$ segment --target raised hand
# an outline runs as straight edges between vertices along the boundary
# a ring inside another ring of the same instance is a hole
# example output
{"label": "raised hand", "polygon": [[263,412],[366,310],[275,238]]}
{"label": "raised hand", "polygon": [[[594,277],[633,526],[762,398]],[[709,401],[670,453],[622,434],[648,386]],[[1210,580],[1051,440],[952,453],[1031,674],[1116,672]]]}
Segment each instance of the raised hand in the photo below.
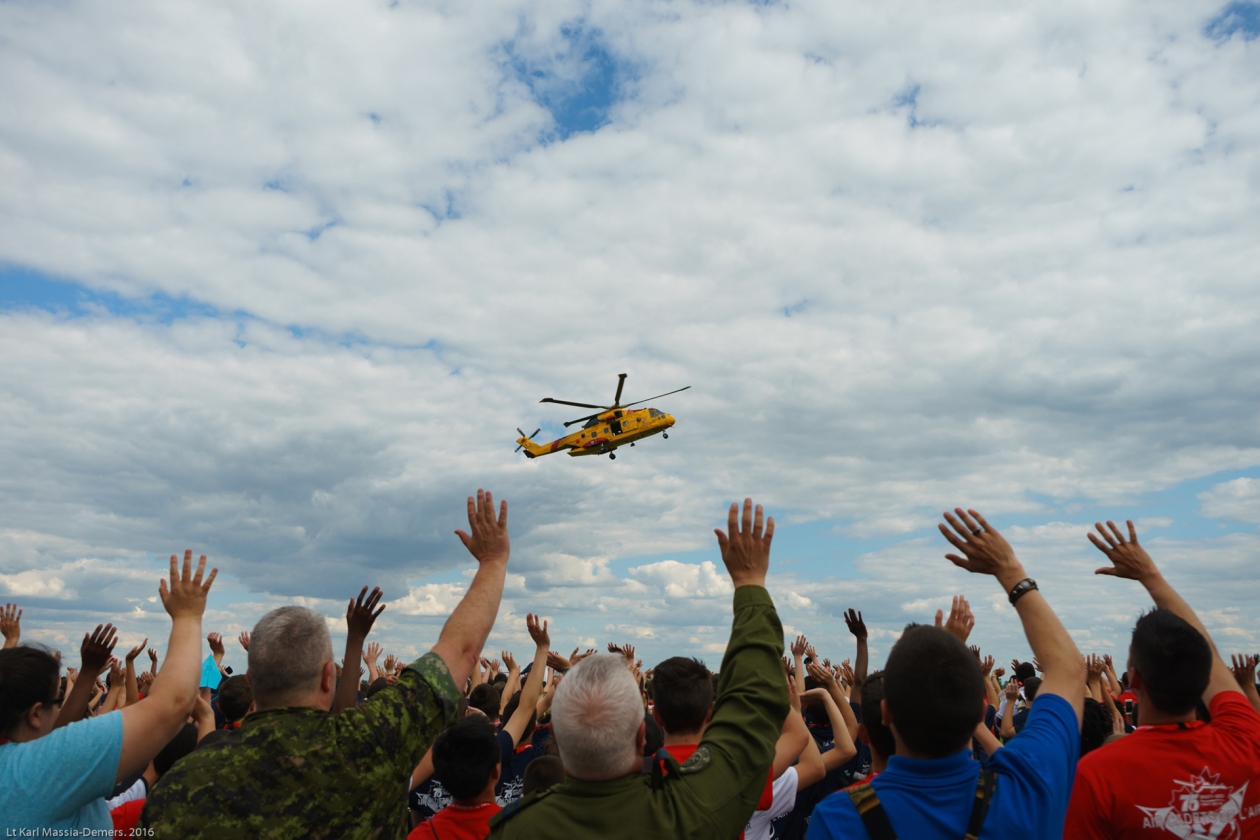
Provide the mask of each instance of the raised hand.
{"label": "raised hand", "polygon": [[[570,659],[566,659],[553,651],[549,651],[547,657],[547,665],[555,671],[568,671],[572,666]],[[574,655],[578,652],[575,648]]]}
{"label": "raised hand", "polygon": [[471,534],[458,529],[456,533],[465,546],[479,563],[494,562],[506,563],[510,553],[510,542],[508,532],[508,508],[506,500],[501,502],[499,515],[496,520],[492,493],[478,489],[475,501],[470,495],[467,501],[467,512]]}
{"label": "raised hand", "polygon": [[995,529],[975,510],[965,511],[961,508],[955,508],[956,517],[947,512],[943,515],[953,530],[942,524],[937,526],[948,541],[963,554],[947,554],[946,558],[956,565],[973,573],[994,575],[1008,591],[1025,576],[1022,566],[1013,549],[1003,536]]}
{"label": "raised hand", "polygon": [[0,612],[0,633],[4,638],[4,648],[10,648],[16,646],[20,639],[20,621],[22,613],[17,604],[7,602]]}
{"label": "raised hand", "polygon": [[217,574],[217,568],[213,568],[208,576],[203,579],[206,563],[206,556],[201,554],[195,573],[191,570],[192,551],[186,549],[181,573],[178,564],[177,555],[172,554],[170,558],[170,580],[161,580],[159,586],[159,595],[166,610],[173,620],[188,617],[200,619],[204,612],[207,595]]}
{"label": "raised hand", "polygon": [[816,662],[812,662],[806,664],[806,670],[809,676],[813,678],[820,686],[836,685],[836,678],[829,668],[820,665]]}
{"label": "raised hand", "polygon": [[382,649],[379,643],[372,642],[367,645],[363,655],[365,662],[369,663],[374,668],[377,659],[380,655]]}
{"label": "raised hand", "polygon": [[867,638],[868,632],[860,611],[850,608],[847,612],[842,615],[850,633],[860,640]]}
{"label": "raised hand", "polygon": [[[943,628],[965,644],[975,624],[974,616],[965,597],[960,595],[953,598],[949,618],[944,623]],[[935,627],[942,627],[943,610],[938,610],[936,614]]]}
{"label": "raised hand", "polygon": [[95,679],[110,663],[112,653],[117,641],[116,631],[112,624],[99,625],[90,635],[86,633],[80,649],[81,655],[81,667],[82,673],[91,679]]}
{"label": "raised hand", "polygon": [[111,656],[108,663],[109,675],[109,685],[113,688],[121,686],[124,678],[124,663],[116,657]]}
{"label": "raised hand", "polygon": [[548,632],[548,622],[544,620],[539,616],[529,613],[526,618],[527,630],[531,638],[538,647],[549,647],[550,643],[550,638]]}
{"label": "raised hand", "polygon": [[715,529],[723,562],[736,588],[745,585],[755,585],[764,587],[766,574],[768,569],[771,543],[774,531],[774,517],[765,518],[762,505],[754,507],[751,499],[745,498],[741,518],[737,503],[730,506],[728,517],[728,532],[724,533],[719,529]]}
{"label": "raised hand", "polygon": [[238,639],[239,642],[245,651],[248,652],[250,643],[250,632],[244,631],[239,634]]}
{"label": "raised hand", "polygon": [[1005,694],[1008,702],[1014,702],[1019,696],[1020,687],[1019,682],[1013,679],[1005,686]]}
{"label": "raised hand", "polygon": [[156,649],[152,647],[148,649],[148,655],[151,661],[151,672],[155,678],[158,670],[158,653]]}
{"label": "raised hand", "polygon": [[1257,666],[1260,662],[1260,656],[1255,655],[1233,654],[1231,658],[1231,671],[1242,689],[1250,688],[1255,692]]}
{"label": "raised hand", "polygon": [[818,659],[817,653],[815,647],[807,641],[805,649],[805,656],[812,661],[817,661]]}
{"label": "raised hand", "polygon": [[571,665],[575,665],[580,661],[592,655],[597,651],[593,648],[589,648],[583,653],[577,653],[576,649],[569,659]]}
{"label": "raised hand", "polygon": [[797,636],[797,637],[790,647],[791,652],[795,658],[799,659],[803,657],[807,646],[807,642],[806,638],[803,634]]}
{"label": "raised hand", "polygon": [[360,640],[366,638],[370,632],[376,619],[385,610],[385,605],[377,606],[382,596],[380,588],[376,586],[368,595],[368,589],[365,585],[356,599],[349,599],[347,613],[347,620],[348,634]]}
{"label": "raised hand", "polygon": [[225,649],[221,634],[216,632],[212,632],[207,635],[207,642],[210,650],[216,662],[219,662],[225,654]]}
{"label": "raised hand", "polygon": [[518,670],[518,665],[512,653],[508,651],[502,651],[501,656],[502,654],[503,661],[509,671]]}
{"label": "raised hand", "polygon": [[993,671],[993,667],[995,663],[994,656],[988,655],[981,660],[981,668],[983,673],[986,677]]}
{"label": "raised hand", "polygon": [[491,676],[501,673],[501,667],[499,659],[494,659],[489,661],[489,669]]}
{"label": "raised hand", "polygon": [[1004,667],[998,667],[992,670],[993,675],[999,679],[1005,675],[1006,671]]}
{"label": "raised hand", "polygon": [[1127,541],[1113,521],[1107,521],[1107,529],[1099,522],[1094,526],[1104,539],[1100,540],[1092,531],[1087,535],[1089,539],[1111,562],[1113,566],[1096,569],[1095,574],[1108,575],[1144,582],[1158,576],[1159,572],[1151,557],[1139,543],[1133,521],[1126,520],[1129,536]]}
{"label": "raised hand", "polygon": [[148,641],[147,636],[140,644],[130,650],[126,655],[126,662],[133,663],[136,658],[144,651]]}
{"label": "raised hand", "polygon": [[392,671],[396,659],[394,655],[390,654],[385,656],[383,664],[383,670],[387,672]]}
{"label": "raised hand", "polygon": [[68,684],[77,681],[79,672],[78,669],[71,667],[66,667],[66,677]]}
{"label": "raised hand", "polygon": [[979,662],[981,659],[981,650],[978,646],[973,645],[967,647],[973,655]]}
{"label": "raised hand", "polygon": [[406,662],[400,657],[395,660],[393,671],[396,676],[401,674],[406,666]]}
{"label": "raised hand", "polygon": [[1086,668],[1088,676],[1091,680],[1100,677],[1104,669],[1104,660],[1096,654],[1092,654],[1085,657]]}

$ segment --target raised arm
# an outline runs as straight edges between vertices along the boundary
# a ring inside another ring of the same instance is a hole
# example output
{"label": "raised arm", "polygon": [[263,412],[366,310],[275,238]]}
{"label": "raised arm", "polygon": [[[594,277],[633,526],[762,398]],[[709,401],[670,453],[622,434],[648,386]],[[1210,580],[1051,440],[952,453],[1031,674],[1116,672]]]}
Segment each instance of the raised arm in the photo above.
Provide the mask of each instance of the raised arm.
{"label": "raised arm", "polygon": [[[1083,716],[1085,688],[1085,669],[1080,652],[1047,601],[1036,588],[1019,595],[1014,605],[1022,623],[1026,637],[1044,670],[1043,682],[1038,694],[1053,694],[1064,698],[1074,709],[1079,724]],[[958,507],[955,516],[946,512],[945,516],[952,529],[940,524],[940,530],[949,542],[962,553],[945,555],[956,565],[971,572],[993,575],[1007,594],[1028,578],[1022,565],[1008,542],[976,510],[964,511]]]}
{"label": "raised arm", "polygon": [[775,745],[789,708],[786,681],[780,661],[783,651],[783,629],[765,586],[775,522],[765,518],[762,508],[745,499],[741,518],[738,505],[730,506],[727,532],[716,531],[723,561],[735,587],[732,632],[722,661],[714,709],[700,746],[711,758],[704,771],[683,779],[705,779],[692,787],[700,806],[710,810],[716,835],[734,837],[744,827],[760,796],[774,756]]}
{"label": "raised arm", "polygon": [[[847,741],[856,753],[854,742],[857,737],[858,723],[847,698],[831,670],[816,663],[811,663],[808,668],[809,674],[818,684],[826,690],[832,701],[832,706],[827,707],[828,713],[834,708],[843,725],[840,727],[832,726],[837,750],[842,741]],[[840,737],[842,732],[848,733],[847,740]]]}
{"label": "raised arm", "polygon": [[367,644],[364,654],[364,659],[368,672],[368,679],[369,685],[374,682],[380,675],[377,665],[377,661],[381,652],[381,646],[377,642],[372,642]]}
{"label": "raised arm", "polygon": [[776,780],[800,757],[808,742],[812,743],[813,739],[801,714],[801,704],[800,695],[796,692],[793,684],[789,683],[789,700],[790,710],[784,721],[779,738],[776,743],[771,775]]}
{"label": "raised arm", "polygon": [[793,682],[797,696],[803,694],[806,689],[805,684],[805,676],[803,659],[807,643],[806,637],[802,634],[797,637],[790,647],[793,658]]}
{"label": "raised arm", "polygon": [[1018,699],[1020,687],[1018,682],[1013,677],[1005,688],[1005,697],[1006,701],[1003,710],[1000,727],[1000,735],[1005,740],[1010,740],[1017,734],[1013,725],[1014,708]]}
{"label": "raised arm", "polygon": [[1236,654],[1232,656],[1232,672],[1243,693],[1248,699],[1257,712],[1260,712],[1260,691],[1257,690],[1256,679],[1257,664],[1260,664],[1260,656]]}
{"label": "raised arm", "polygon": [[198,697],[201,668],[201,623],[208,593],[217,574],[217,567],[203,578],[207,557],[201,555],[194,575],[191,564],[192,553],[189,549],[185,553],[181,572],[176,554],[170,556],[170,583],[160,580],[159,593],[162,603],[172,620],[172,628],[161,669],[145,701],[123,709],[123,744],[116,777],[121,780],[144,770],[150,761],[174,736],[184,724]]}
{"label": "raised arm", "polygon": [[129,651],[126,657],[126,705],[130,706],[139,701],[139,688],[135,668],[135,658],[144,651],[149,639],[145,638],[139,645]]}
{"label": "raised arm", "polygon": [[456,686],[462,689],[477,661],[497,615],[502,595],[510,549],[507,502],[503,501],[496,519],[492,493],[478,489],[476,500],[468,498],[467,505],[470,533],[456,531],[465,546],[478,562],[479,566],[468,590],[447,621],[433,650],[446,663]]}
{"label": "raised arm", "polygon": [[856,639],[857,651],[854,665],[855,677],[855,687],[859,686],[865,681],[868,671],[868,632],[861,613],[851,608],[843,616],[848,629]]}
{"label": "raised arm", "polygon": [[512,736],[514,746],[518,745],[532,715],[536,714],[537,703],[542,692],[546,669],[547,655],[550,649],[550,639],[548,631],[548,622],[533,614],[527,614],[526,620],[528,632],[536,645],[536,649],[530,672],[522,689],[518,705],[511,719],[502,728]]}
{"label": "raised arm", "polygon": [[109,665],[111,654],[117,640],[115,628],[110,624],[98,626],[92,634],[85,634],[81,647],[81,670],[70,691],[64,700],[54,728],[58,728],[83,719],[88,710],[99,674]]}
{"label": "raised arm", "polygon": [[1097,569],[1094,573],[1138,581],[1147,590],[1157,607],[1168,610],[1195,628],[1207,641],[1212,653],[1212,667],[1208,686],[1203,696],[1203,702],[1209,705],[1216,694],[1226,691],[1239,691],[1239,686],[1206,629],[1190,606],[1163,577],[1150,556],[1138,542],[1134,524],[1130,519],[1127,523],[1129,535],[1127,540],[1113,522],[1108,521],[1105,529],[1101,523],[1095,523],[1102,540],[1092,532],[1088,534],[1090,541],[1106,555],[1112,566]]}
{"label": "raised arm", "polygon": [[336,693],[331,711],[335,713],[356,705],[359,684],[360,662],[364,642],[376,619],[385,610],[385,605],[378,606],[382,594],[379,587],[374,587],[370,594],[365,585],[357,598],[349,600],[347,614],[347,636],[342,675]]}
{"label": "raised arm", "polygon": [[501,695],[500,714],[504,711],[512,696],[519,686],[520,667],[511,652],[506,650],[501,652],[504,664],[508,669],[508,678]]}

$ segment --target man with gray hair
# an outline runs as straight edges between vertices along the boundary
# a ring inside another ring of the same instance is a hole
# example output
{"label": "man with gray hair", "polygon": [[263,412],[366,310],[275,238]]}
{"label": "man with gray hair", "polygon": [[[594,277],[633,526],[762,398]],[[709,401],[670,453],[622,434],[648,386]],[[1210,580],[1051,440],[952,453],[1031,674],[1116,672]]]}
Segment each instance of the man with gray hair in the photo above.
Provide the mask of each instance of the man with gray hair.
{"label": "man with gray hair", "polygon": [[[394,685],[378,692],[362,704],[331,714],[337,683],[331,640],[324,617],[304,607],[288,606],[271,611],[260,620],[250,636],[248,677],[252,685],[256,709],[228,737],[181,760],[154,788],[141,815],[142,831],[154,837],[406,837],[409,774],[444,728],[453,723],[462,691],[497,615],[510,549],[505,501],[496,518],[492,494],[478,490],[476,500],[468,498],[469,533],[456,531],[479,565],[466,594],[448,619],[433,650],[409,665]],[[350,635],[366,635],[367,621],[350,623]]]}
{"label": "man with gray hair", "polygon": [[737,504],[730,507],[727,533],[716,531],[723,560],[735,586],[733,627],[721,668],[717,697],[710,721],[694,754],[681,766],[663,749],[653,758],[653,773],[642,775],[642,751],[646,738],[642,698],[624,657],[612,654],[594,655],[582,660],[561,681],[552,702],[552,728],[567,778],[563,784],[526,796],[491,819],[491,838],[542,840],[582,837],[616,838],[677,837],[729,840],[740,835],[761,796],[789,705],[782,664],[783,630],[765,585],[774,520],[763,521],[763,509],[746,498],[741,521]]}

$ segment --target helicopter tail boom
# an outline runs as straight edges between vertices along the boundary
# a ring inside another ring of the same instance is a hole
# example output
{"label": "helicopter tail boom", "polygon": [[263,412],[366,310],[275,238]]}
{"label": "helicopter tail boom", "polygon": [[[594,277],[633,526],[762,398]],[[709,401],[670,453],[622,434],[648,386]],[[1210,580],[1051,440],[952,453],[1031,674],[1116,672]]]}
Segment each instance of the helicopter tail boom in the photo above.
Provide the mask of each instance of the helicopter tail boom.
{"label": "helicopter tail boom", "polygon": [[551,447],[539,445],[529,438],[522,436],[516,440],[519,449],[524,449],[526,456],[531,459],[554,451]]}

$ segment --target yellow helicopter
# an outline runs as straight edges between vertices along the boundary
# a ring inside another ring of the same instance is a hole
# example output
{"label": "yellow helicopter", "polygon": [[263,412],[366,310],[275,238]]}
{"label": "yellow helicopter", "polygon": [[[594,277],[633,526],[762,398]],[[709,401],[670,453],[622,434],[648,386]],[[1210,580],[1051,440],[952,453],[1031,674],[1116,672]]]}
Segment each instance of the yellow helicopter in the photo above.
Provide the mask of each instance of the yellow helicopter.
{"label": "yellow helicopter", "polygon": [[616,458],[615,450],[619,447],[659,433],[667,439],[666,430],[674,425],[675,418],[654,408],[628,410],[634,406],[687,390],[689,386],[622,406],[620,400],[627,374],[621,373],[612,406],[603,406],[546,398],[539,401],[586,408],[598,409],[597,413],[564,423],[565,428],[583,422],[582,430],[545,444],[534,443],[533,439],[541,429],[528,436],[518,427],[517,451],[524,449],[527,458],[532,458],[568,449],[570,456],[597,455],[607,454],[611,460]]}

